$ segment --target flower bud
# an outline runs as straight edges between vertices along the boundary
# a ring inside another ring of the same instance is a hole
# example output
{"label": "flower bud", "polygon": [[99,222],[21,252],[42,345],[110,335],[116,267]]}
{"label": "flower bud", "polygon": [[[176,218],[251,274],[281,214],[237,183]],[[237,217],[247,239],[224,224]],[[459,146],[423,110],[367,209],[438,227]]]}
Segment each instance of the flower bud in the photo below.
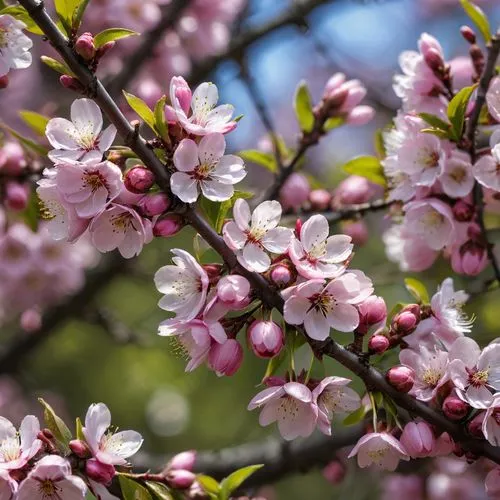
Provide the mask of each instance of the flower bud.
{"label": "flower bud", "polygon": [[331,93],[340,88],[341,85],[345,83],[346,77],[343,73],[336,73],[330,77],[325,86],[323,97],[326,100],[331,94]]}
{"label": "flower bud", "polygon": [[464,39],[471,44],[475,44],[476,42],[476,35],[474,31],[468,26],[465,25],[460,28],[460,32]]}
{"label": "flower bud", "polygon": [[171,204],[171,201],[167,195],[163,193],[147,194],[139,201],[138,206],[140,207],[142,214],[149,217],[153,217],[162,214],[168,210]]}
{"label": "flower bud", "polygon": [[177,215],[173,214],[167,216],[156,222],[153,228],[153,232],[154,236],[159,237],[168,237],[172,236],[176,234],[181,230],[184,225],[183,219]]}
{"label": "flower bud", "polygon": [[106,43],[97,49],[96,58],[96,59],[100,59],[112,49],[116,45],[116,41],[111,41]]}
{"label": "flower bud", "polygon": [[26,166],[26,161],[23,149],[18,142],[7,141],[0,150],[0,171],[6,174],[13,176],[19,175]]}
{"label": "flower bud", "polygon": [[325,189],[313,189],[309,194],[309,201],[311,205],[311,209],[314,211],[323,211],[327,210],[330,204],[332,197],[331,193]]}
{"label": "flower bud", "polygon": [[84,441],[77,439],[73,440],[71,440],[68,445],[71,450],[77,457],[82,458],[87,458],[91,456],[91,453],[87,445]]}
{"label": "flower bud", "polygon": [[467,427],[469,433],[474,437],[482,439],[484,438],[484,434],[482,430],[483,422],[485,417],[486,411],[481,411],[472,419],[468,422]]}
{"label": "flower bud", "polygon": [[365,245],[369,238],[369,233],[366,224],[362,219],[357,221],[344,221],[341,225],[341,230],[343,234],[350,236],[354,245],[360,246]]}
{"label": "flower bud", "polygon": [[171,459],[167,465],[167,470],[181,470],[192,471],[195,463],[197,454],[196,450],[191,450],[183,452],[177,454]]}
{"label": "flower bud", "polygon": [[310,191],[311,191],[309,181],[304,175],[297,173],[292,173],[285,182],[280,190],[279,199],[284,209],[299,209],[308,199]]}
{"label": "flower bud", "polygon": [[461,400],[458,396],[452,394],[443,401],[442,410],[444,414],[448,419],[456,421],[463,419],[468,413],[470,408],[468,404]]}
{"label": "flower bud", "polygon": [[0,77],[0,89],[4,89],[8,87],[9,81],[8,75],[4,75]]}
{"label": "flower bud", "polygon": [[360,322],[356,332],[364,334],[368,332],[369,328],[380,323],[385,322],[387,315],[387,309],[384,298],[373,295],[365,299],[362,303],[358,305],[358,310],[360,318]]}
{"label": "flower bud", "polygon": [[226,305],[231,307],[233,309],[242,309],[250,303],[250,284],[247,279],[242,276],[234,274],[236,275],[229,275],[221,278],[217,284],[217,298]]}
{"label": "flower bud", "polygon": [[144,193],[150,189],[154,185],[155,181],[155,177],[152,171],[144,167],[140,166],[136,166],[127,171],[124,178],[124,183],[127,190],[133,193],[139,194]]}
{"label": "flower bud", "polygon": [[95,459],[91,459],[86,461],[85,466],[85,474],[91,479],[101,484],[108,485],[110,484],[116,472],[113,465],[107,464],[102,463]]}
{"label": "flower bud", "polygon": [[86,61],[90,61],[95,58],[96,53],[96,49],[94,39],[91,33],[85,32],[76,39],[75,46],[75,51]]}
{"label": "flower bud", "polygon": [[351,175],[340,183],[335,191],[336,196],[341,205],[359,204],[367,202],[373,194],[373,187],[367,179],[363,177],[355,175]]}
{"label": "flower bud", "polygon": [[405,425],[400,440],[401,443],[412,458],[417,458],[428,457],[432,452],[436,441],[431,427],[425,422],[410,422]]}
{"label": "flower bud", "polygon": [[453,214],[456,220],[460,222],[466,222],[471,221],[475,213],[474,207],[468,203],[462,200],[458,200],[453,207]]}
{"label": "flower bud", "polygon": [[453,250],[451,257],[451,262],[452,268],[456,273],[468,276],[476,276],[482,272],[488,265],[489,261],[486,247],[481,242],[470,240],[458,248]]}
{"label": "flower bud", "polygon": [[208,363],[211,369],[215,371],[218,376],[224,376],[222,375],[230,376],[236,373],[242,363],[243,355],[243,349],[237,340],[231,338],[222,344],[216,343],[210,348],[208,359]]}
{"label": "flower bud", "polygon": [[394,316],[391,322],[391,329],[396,333],[402,335],[406,335],[412,332],[416,327],[420,320],[420,306],[417,304],[411,304],[406,306],[398,313]]}
{"label": "flower bud", "polygon": [[374,118],[375,114],[375,109],[370,106],[364,105],[356,106],[347,116],[346,122],[351,125],[357,126],[361,126],[366,124]]}
{"label": "flower bud", "polygon": [[14,181],[7,181],[5,188],[5,202],[7,207],[12,210],[17,211],[21,211],[25,209],[27,205],[30,192],[28,186]]}
{"label": "flower bud", "polygon": [[180,470],[172,470],[168,472],[165,479],[172,488],[177,489],[185,489],[190,488],[196,479],[196,475],[191,471],[179,469]]}
{"label": "flower bud", "polygon": [[23,312],[20,319],[20,323],[21,327],[24,331],[32,333],[37,331],[41,328],[42,324],[42,318],[39,310],[35,308],[31,308],[33,309],[28,309]]}
{"label": "flower bud", "polygon": [[202,266],[208,276],[210,284],[214,284],[218,283],[219,279],[221,278],[222,268],[223,267],[221,264],[217,264],[213,263],[215,264],[203,264]]}
{"label": "flower bud", "polygon": [[442,56],[440,52],[435,48],[431,47],[425,52],[424,57],[426,64],[435,72],[442,72],[444,68],[444,61]]}
{"label": "flower bud", "polygon": [[374,335],[369,339],[368,346],[369,352],[375,354],[381,354],[387,350],[390,346],[390,342],[388,338],[384,335]]}
{"label": "flower bud", "polygon": [[414,385],[415,377],[415,372],[410,368],[406,366],[401,365],[390,368],[386,374],[386,379],[390,385],[394,387],[398,391],[406,393],[410,391]]}
{"label": "flower bud", "polygon": [[278,263],[271,268],[270,275],[271,280],[274,284],[280,288],[284,288],[292,284],[295,279],[295,273],[291,270],[289,266],[281,263]]}
{"label": "flower bud", "polygon": [[299,237],[300,239],[300,235],[302,226],[302,221],[299,217],[296,221],[295,226],[295,233],[298,239]]}
{"label": "flower bud", "polygon": [[77,92],[79,93],[83,93],[84,89],[84,88],[77,78],[73,77],[69,75],[61,75],[59,79],[60,82],[63,87]]}
{"label": "flower bud", "polygon": [[330,484],[334,485],[338,485],[344,480],[346,473],[346,467],[338,460],[334,460],[325,467],[322,472],[323,476]]}
{"label": "flower bud", "polygon": [[247,329],[247,337],[250,346],[255,355],[261,358],[272,358],[278,355],[284,346],[284,334],[282,329],[279,325],[272,321],[255,320]]}

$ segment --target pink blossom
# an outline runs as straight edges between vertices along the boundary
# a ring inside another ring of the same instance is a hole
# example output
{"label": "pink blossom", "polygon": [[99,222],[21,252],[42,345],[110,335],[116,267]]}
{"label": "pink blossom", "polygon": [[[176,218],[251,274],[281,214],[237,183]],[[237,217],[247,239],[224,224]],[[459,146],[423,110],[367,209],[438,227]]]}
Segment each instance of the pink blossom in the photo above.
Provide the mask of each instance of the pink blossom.
{"label": "pink blossom", "polygon": [[204,197],[214,201],[225,201],[232,197],[234,193],[233,185],[241,181],[246,175],[242,159],[233,155],[224,155],[226,145],[224,137],[221,133],[211,133],[204,136],[198,144],[190,139],[184,139],[175,150],[173,160],[177,171],[170,177],[171,191],[186,203],[193,203],[198,199],[200,189]]}
{"label": "pink blossom", "polygon": [[[205,135],[211,133],[228,133],[236,127],[236,122],[232,120],[233,110],[233,106],[227,104],[216,106],[218,99],[218,91],[216,86],[212,83],[205,82],[198,86],[192,95],[188,85],[182,77],[178,76],[172,78],[170,86],[170,98],[174,112],[180,124],[188,133],[196,135]],[[190,106],[192,111],[191,116],[188,116]]]}
{"label": "pink blossom", "polygon": [[349,454],[349,459],[357,455],[357,459],[359,467],[364,468],[373,465],[380,470],[394,471],[398,465],[400,460],[408,461],[410,458],[402,445],[396,438],[385,432],[381,433],[374,432],[365,435],[361,438]]}
{"label": "pink blossom", "polygon": [[208,366],[219,376],[232,376],[240,368],[243,357],[243,350],[237,339],[230,338],[222,343],[215,343],[211,346],[208,357]]}
{"label": "pink blossom", "polygon": [[334,278],[342,274],[346,268],[346,262],[351,256],[353,247],[350,236],[340,235],[329,236],[329,223],[323,215],[318,214],[311,217],[302,225],[300,232],[300,239],[293,238],[289,250],[290,257],[301,275],[306,278]]}
{"label": "pink blossom", "polygon": [[0,234],[0,269],[4,276],[17,276],[29,270],[32,266],[32,256],[36,248],[36,238],[32,231],[24,224],[18,223],[12,225],[7,232]]}
{"label": "pink blossom", "polygon": [[426,422],[413,422],[413,421],[406,424],[401,435],[400,440],[401,443],[411,457],[416,458],[428,457],[432,452],[435,444],[435,440],[432,429]]}
{"label": "pink blossom", "polygon": [[489,406],[486,411],[483,422],[482,429],[484,435],[487,440],[494,446],[500,446],[500,394],[496,394],[493,398]]}
{"label": "pink blossom", "polygon": [[248,203],[243,199],[237,199],[233,209],[234,220],[224,224],[223,233],[224,240],[229,247],[236,252],[238,260],[243,267],[254,272],[265,272],[270,266],[271,260],[266,251],[278,254],[286,253],[293,235],[290,229],[282,227],[277,227],[281,218],[282,208],[278,201],[266,201],[257,206],[251,215]]}
{"label": "pink blossom", "polygon": [[318,416],[318,409],[314,401],[312,393],[308,387],[297,382],[289,382],[282,385],[272,387],[265,389],[255,396],[250,402],[248,406],[248,410],[252,410],[256,408],[263,407],[259,417],[259,421],[260,425],[265,426],[277,421],[280,434],[286,440],[292,440],[298,437],[308,437],[314,430]]}
{"label": "pink blossom", "polygon": [[237,310],[246,307],[250,301],[249,297],[250,293],[250,284],[247,279],[239,275],[233,274],[221,278],[217,284],[217,298],[225,304],[225,305]]}
{"label": "pink blossom", "polygon": [[443,171],[439,178],[443,191],[449,196],[455,198],[461,198],[467,196],[472,190],[474,183],[474,178],[472,174],[472,166],[469,155],[463,151],[453,150],[451,154],[445,161]]}
{"label": "pink blossom", "polygon": [[499,171],[500,159],[500,144],[494,147],[491,151],[492,155],[483,155],[477,160],[472,169],[473,177],[483,186],[489,188],[497,192],[500,191],[500,175]]}
{"label": "pink blossom", "polygon": [[18,142],[6,141],[0,149],[0,171],[3,173],[14,176],[19,175],[26,166],[27,163],[25,157],[24,151]]}
{"label": "pink blossom", "polygon": [[38,420],[35,416],[29,415],[23,419],[18,434],[12,423],[4,417],[0,417],[0,470],[15,470],[22,469],[38,452],[42,448],[42,443],[37,437],[40,430],[40,426]]}
{"label": "pink blossom", "polygon": [[487,475],[485,481],[485,487],[488,498],[496,500],[500,499],[500,467],[496,467],[490,471]]}
{"label": "pink blossom", "polygon": [[87,488],[82,479],[72,474],[71,466],[68,460],[56,455],[49,455],[42,458],[31,471],[28,476],[21,484],[18,491],[17,500],[57,500],[55,499],[74,500],[85,499]]}
{"label": "pink blossom", "polygon": [[498,122],[500,122],[500,77],[495,77],[491,82],[486,96],[486,100],[489,112],[494,119]]}
{"label": "pink blossom", "polygon": [[111,415],[107,406],[103,403],[99,403],[90,405],[85,418],[85,424],[83,431],[86,441],[90,448],[94,457],[101,463],[111,465],[126,465],[127,459],[136,453],[142,445],[143,441],[142,437],[138,432],[130,430],[114,433],[109,430],[111,423]]}
{"label": "pink blossom", "polygon": [[354,305],[362,302],[373,290],[370,282],[351,272],[339,277],[328,283],[321,279],[310,280],[284,292],[286,299],[284,307],[284,318],[287,323],[293,325],[303,324],[308,335],[312,338],[318,340],[325,340],[329,335],[330,328],[346,332],[352,332],[359,325],[359,313]]}
{"label": "pink blossom", "polygon": [[307,201],[311,190],[310,184],[307,178],[303,174],[293,172],[284,183],[279,194],[279,200],[285,210],[292,209],[298,209]]}
{"label": "pink blossom", "polygon": [[341,205],[361,204],[369,201],[374,194],[374,186],[364,177],[356,175],[350,175],[338,185],[335,191],[335,197]]}
{"label": "pink blossom", "polygon": [[361,404],[361,400],[358,394],[352,389],[346,386],[352,382],[346,378],[332,376],[327,377],[320,381],[313,391],[313,399],[316,403],[318,407],[318,419],[317,424],[320,431],[327,435],[331,435],[331,423],[335,413],[351,413],[359,408]]}
{"label": "pink blossom", "polygon": [[0,77],[7,75],[10,69],[24,69],[29,67],[32,61],[32,57],[29,51],[33,45],[33,41],[22,32],[26,28],[26,24],[16,19],[10,15],[5,14],[0,16],[0,33],[2,37],[0,41]]}

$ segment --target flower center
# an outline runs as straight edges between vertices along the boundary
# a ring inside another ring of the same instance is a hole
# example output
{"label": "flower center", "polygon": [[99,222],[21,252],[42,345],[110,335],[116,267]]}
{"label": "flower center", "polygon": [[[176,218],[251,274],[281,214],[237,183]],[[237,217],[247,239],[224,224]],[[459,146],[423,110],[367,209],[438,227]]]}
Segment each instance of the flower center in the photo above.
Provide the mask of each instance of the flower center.
{"label": "flower center", "polygon": [[111,218],[111,222],[113,226],[113,232],[116,233],[121,232],[125,232],[131,228],[134,228],[133,223],[133,218],[128,212],[123,212]]}
{"label": "flower center", "polygon": [[299,408],[296,400],[288,395],[281,398],[279,407],[278,408],[278,419],[283,421],[289,419],[295,419],[297,416]]}
{"label": "flower center", "polygon": [[424,372],[422,378],[425,384],[432,387],[436,387],[442,376],[442,372],[434,368],[427,368]]}
{"label": "flower center", "polygon": [[197,180],[205,180],[210,178],[210,174],[212,173],[215,168],[216,164],[216,162],[213,162],[209,163],[203,163],[196,167],[192,176]]}
{"label": "flower center", "polygon": [[82,178],[83,184],[84,182],[84,187],[88,187],[94,192],[103,187],[107,189],[107,183],[101,173],[97,171],[88,171],[83,174]]}
{"label": "flower center", "polygon": [[424,215],[422,220],[425,226],[432,227],[438,227],[442,225],[444,221],[444,217],[440,213],[435,210],[430,210]]}
{"label": "flower center", "polygon": [[456,167],[449,175],[455,182],[459,183],[459,184],[463,182],[466,177],[466,173],[465,169],[461,167]]}
{"label": "flower center", "polygon": [[0,28],[0,52],[1,54],[1,49],[7,47],[8,43],[7,32],[6,30]]}
{"label": "flower center", "polygon": [[21,450],[19,440],[17,436],[13,437],[10,437],[1,442],[0,448],[0,452],[2,456],[4,462],[9,462],[15,460],[19,458],[21,454]]}
{"label": "flower center", "polygon": [[317,243],[312,246],[308,253],[309,259],[310,260],[314,260],[312,261],[318,260],[326,254],[326,248],[327,244],[326,240],[321,242]]}
{"label": "flower center", "polygon": [[420,161],[423,166],[424,169],[436,168],[438,166],[439,162],[439,153],[433,150],[423,150],[421,155],[420,157]]}
{"label": "flower center", "polygon": [[39,209],[40,217],[44,220],[49,221],[59,216],[63,216],[65,214],[65,210],[63,206],[55,200],[51,200],[43,201],[39,198]]}
{"label": "flower center", "polygon": [[39,485],[39,491],[43,499],[48,498],[60,498],[59,493],[62,489],[59,487],[57,487],[53,481],[49,479],[38,479]]}
{"label": "flower center", "polygon": [[470,385],[476,388],[484,386],[488,381],[488,377],[489,375],[488,370],[484,370],[480,371],[476,370],[468,370],[469,376],[468,381]]}
{"label": "flower center", "polygon": [[325,317],[329,313],[336,301],[333,296],[327,293],[322,292],[315,294],[309,298],[311,305],[309,310],[313,309],[318,312],[322,313]]}
{"label": "flower center", "polygon": [[390,450],[388,446],[382,448],[371,450],[367,452],[368,456],[373,460],[371,461],[378,463],[382,462],[385,457],[386,453]]}
{"label": "flower center", "polygon": [[249,232],[248,230],[247,233],[247,240],[252,243],[258,244],[263,237],[266,233],[267,232],[265,229],[258,227],[252,227]]}
{"label": "flower center", "polygon": [[319,402],[323,408],[327,411],[329,417],[331,417],[338,407],[340,402],[341,391],[337,390],[330,390],[326,389],[319,397]]}

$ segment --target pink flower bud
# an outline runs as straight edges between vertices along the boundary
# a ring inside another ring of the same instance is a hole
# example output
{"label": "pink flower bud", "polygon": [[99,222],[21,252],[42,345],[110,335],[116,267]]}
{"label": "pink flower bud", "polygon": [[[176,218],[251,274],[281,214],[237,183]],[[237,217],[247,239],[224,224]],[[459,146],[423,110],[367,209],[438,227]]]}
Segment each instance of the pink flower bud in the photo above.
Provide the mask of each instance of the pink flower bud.
{"label": "pink flower bud", "polygon": [[367,179],[363,177],[355,175],[351,175],[341,182],[338,186],[335,192],[338,199],[341,204],[344,205],[358,204],[367,202],[373,194],[373,187]]}
{"label": "pink flower bud", "polygon": [[227,375],[225,376],[230,376],[236,373],[242,363],[243,355],[243,350],[240,344],[234,339],[229,339],[222,344],[216,343],[210,348],[208,359],[208,363],[211,369],[215,371],[218,376]]}
{"label": "pink flower bud", "polygon": [[477,438],[484,439],[484,434],[482,430],[483,423],[486,413],[485,411],[480,411],[467,425],[468,432],[473,436]]}
{"label": "pink flower bud", "polygon": [[173,214],[167,216],[156,222],[153,228],[153,232],[154,236],[159,237],[168,237],[172,236],[176,234],[181,230],[184,225],[183,220],[180,216]]}
{"label": "pink flower bud", "polygon": [[358,246],[362,246],[368,241],[369,237],[369,233],[366,224],[363,220],[359,220],[354,222],[350,221],[345,222],[341,225],[343,233],[351,237],[352,243]]}
{"label": "pink flower bud", "polygon": [[430,456],[433,450],[436,441],[431,427],[425,422],[410,422],[405,425],[400,440],[401,443],[412,458],[420,458]]}
{"label": "pink flower bud", "polygon": [[295,233],[298,238],[300,238],[300,236],[302,225],[302,221],[299,217],[296,221],[295,226]]}
{"label": "pink flower bud", "polygon": [[462,200],[458,200],[453,207],[453,214],[456,220],[460,222],[467,222],[471,220],[474,215],[475,211],[474,207],[468,203]]}
{"label": "pink flower bud", "polygon": [[138,205],[140,208],[143,215],[150,217],[160,215],[167,211],[171,205],[171,201],[167,195],[163,193],[147,194],[139,201]]}
{"label": "pink flower bud", "polygon": [[297,173],[292,173],[285,182],[280,191],[279,199],[284,209],[299,209],[308,199],[310,191],[311,191],[309,181],[304,175]]}
{"label": "pink flower bud", "polygon": [[116,472],[113,465],[107,464],[102,463],[95,459],[91,459],[86,461],[85,468],[85,474],[91,479],[101,484],[108,485],[110,484]]}
{"label": "pink flower bud", "polygon": [[344,480],[346,473],[346,468],[339,460],[334,460],[325,467],[322,472],[323,476],[330,484],[334,485],[338,485]]}
{"label": "pink flower bud", "polygon": [[284,264],[278,263],[271,268],[270,277],[273,283],[280,288],[284,288],[290,285],[295,279],[295,275],[292,271],[288,266]]}
{"label": "pink flower bud", "polygon": [[4,89],[8,87],[9,81],[8,75],[4,75],[0,77],[0,89]]}
{"label": "pink flower bud", "polygon": [[111,41],[106,43],[98,49],[96,55],[96,59],[100,59],[112,49],[116,45],[116,41]]}
{"label": "pink flower bud", "polygon": [[365,105],[361,105],[354,108],[347,116],[346,122],[351,125],[357,126],[361,126],[366,124],[374,118],[375,114],[375,109],[370,106]]}
{"label": "pink flower bud", "polygon": [[177,489],[185,489],[190,488],[196,479],[196,475],[192,472],[187,470],[171,470],[166,476],[166,480],[172,488]]}
{"label": "pink flower bud", "polygon": [[324,94],[323,98],[326,99],[331,93],[340,88],[343,83],[345,82],[346,78],[346,76],[342,73],[336,73],[328,80],[325,86]]}
{"label": "pink flower bud", "polygon": [[5,202],[7,207],[12,210],[17,211],[21,211],[25,209],[27,205],[29,197],[29,186],[19,183],[15,181],[7,181],[5,188]]}
{"label": "pink flower bud", "polygon": [[406,335],[412,332],[416,327],[420,320],[420,306],[417,304],[411,304],[406,306],[398,313],[394,316],[391,322],[391,328],[394,332],[402,335]]}
{"label": "pink flower bud", "polygon": [[470,240],[458,248],[454,249],[451,256],[451,262],[452,268],[456,273],[471,276],[476,276],[482,272],[488,265],[489,261],[487,251],[485,247],[481,242]]}
{"label": "pink flower bud", "polygon": [[476,35],[474,31],[468,26],[465,25],[460,28],[460,32],[465,40],[471,44],[475,44],[476,42]]}
{"label": "pink flower bud", "polygon": [[189,450],[175,455],[169,462],[167,466],[167,470],[181,470],[192,471],[195,463],[197,454],[196,450]]}
{"label": "pink flower bud", "polygon": [[271,358],[277,356],[281,351],[284,346],[284,335],[283,331],[279,325],[272,321],[255,320],[247,329],[247,336],[249,344],[256,356],[263,358]]}
{"label": "pink flower bud", "polygon": [[386,374],[386,379],[390,385],[394,387],[398,391],[406,393],[410,391],[414,384],[415,379],[415,375],[414,370],[406,366],[401,365],[390,368]]}
{"label": "pink flower bud", "polygon": [[390,342],[388,338],[384,335],[374,335],[369,339],[368,346],[370,353],[381,354],[387,350],[390,346]]}
{"label": "pink flower bud", "polygon": [[8,175],[15,176],[19,175],[26,166],[26,161],[23,149],[19,143],[10,141],[7,141],[0,150],[0,171]]}
{"label": "pink flower bud", "polygon": [[93,36],[90,32],[86,32],[79,36],[75,43],[75,51],[86,61],[90,61],[95,58],[96,53],[96,49]]}
{"label": "pink flower bud", "polygon": [[242,276],[234,274],[236,275],[229,275],[221,278],[217,284],[217,297],[225,304],[234,309],[241,309],[245,307],[249,304],[250,300],[249,296],[250,292],[250,284],[247,279]]}
{"label": "pink flower bud", "polygon": [[433,71],[437,72],[441,72],[444,67],[444,61],[442,56],[440,52],[434,48],[429,48],[424,55],[425,62]]}
{"label": "pink flower bud", "polygon": [[358,306],[358,310],[360,318],[360,322],[357,331],[364,334],[368,332],[369,328],[380,323],[385,322],[387,315],[387,309],[384,298],[372,295],[370,296]]}
{"label": "pink flower bud", "polygon": [[76,440],[71,440],[69,443],[69,447],[71,450],[77,457],[82,458],[87,458],[91,456],[91,452],[90,452],[89,448],[85,442],[81,440],[75,439]]}
{"label": "pink flower bud", "polygon": [[84,91],[84,88],[77,78],[67,75],[61,75],[59,79],[60,82],[63,87],[68,89],[71,90],[81,93]]}
{"label": "pink flower bud", "polygon": [[342,104],[339,111],[342,113],[348,113],[352,111],[355,107],[359,105],[368,92],[366,90],[358,80],[351,80],[342,86],[349,91],[347,97]]}
{"label": "pink flower bud", "polygon": [[469,412],[470,406],[455,395],[452,394],[443,401],[442,410],[444,414],[448,419],[456,421],[463,419]]}
{"label": "pink flower bud", "polygon": [[430,52],[432,53],[437,52],[442,59],[442,49],[440,44],[436,38],[432,36],[427,33],[423,33],[420,38],[418,42],[419,49],[421,53],[424,57]]}
{"label": "pink flower bud", "polygon": [[315,211],[323,211],[327,210],[330,204],[332,197],[331,193],[325,189],[315,189],[310,192],[309,197],[309,201],[311,205],[311,209]]}
{"label": "pink flower bud", "polygon": [[155,181],[155,177],[152,171],[144,167],[140,166],[136,166],[127,171],[124,178],[125,188],[126,186],[127,190],[133,193],[139,194],[143,193],[147,191],[154,185]]}
{"label": "pink flower bud", "polygon": [[32,333],[37,331],[41,328],[42,324],[42,319],[40,311],[35,308],[31,308],[33,309],[28,309],[23,312],[20,319],[20,323],[21,327],[24,331]]}

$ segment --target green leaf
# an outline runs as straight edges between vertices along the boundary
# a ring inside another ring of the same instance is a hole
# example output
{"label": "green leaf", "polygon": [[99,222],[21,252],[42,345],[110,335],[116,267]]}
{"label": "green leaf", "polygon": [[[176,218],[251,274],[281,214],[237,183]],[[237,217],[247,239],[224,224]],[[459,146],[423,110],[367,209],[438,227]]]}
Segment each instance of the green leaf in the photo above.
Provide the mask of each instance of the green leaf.
{"label": "green leaf", "polygon": [[44,35],[43,31],[42,31],[24,8],[20,6],[9,6],[0,10],[0,15],[6,14],[10,15],[16,19],[25,23],[26,25],[26,30],[32,33],[39,35]]}
{"label": "green leaf", "polygon": [[429,295],[426,288],[424,284],[418,280],[413,278],[407,278],[404,280],[406,288],[412,296],[416,298],[419,303],[427,304],[430,303]]}
{"label": "green leaf", "polygon": [[166,120],[165,113],[165,108],[167,97],[163,96],[162,98],[158,100],[155,106],[154,112],[155,126],[156,131],[161,138],[169,143],[168,128],[168,124]]}
{"label": "green leaf", "polygon": [[253,465],[242,468],[236,471],[231,474],[220,483],[221,491],[219,497],[222,500],[226,500],[230,498],[231,493],[238,489],[244,481],[258,470],[265,466],[262,464],[257,465]]}
{"label": "green leaf", "polygon": [[45,132],[46,126],[49,120],[49,118],[36,112],[25,110],[18,112],[21,118],[34,132],[41,136],[45,136]]}
{"label": "green leaf", "polygon": [[5,124],[0,123],[0,128],[5,130],[14,137],[20,141],[23,146],[39,155],[46,156],[48,151],[47,148],[36,142],[23,136],[10,127]]}
{"label": "green leaf", "polygon": [[77,440],[86,441],[83,431],[83,426],[80,418],[78,417],[77,416],[75,426],[76,432],[75,432]]}
{"label": "green leaf", "polygon": [[72,18],[72,27],[76,32],[79,28],[81,24],[84,13],[90,1],[91,0],[80,0],[80,1],[76,9],[74,10]]}
{"label": "green leaf", "polygon": [[96,49],[101,47],[110,41],[114,41],[132,36],[136,36],[140,34],[135,31],[123,28],[109,28],[99,33],[94,37],[94,41]]}
{"label": "green leaf", "polygon": [[197,476],[197,480],[202,487],[205,492],[209,494],[218,495],[220,491],[220,485],[215,479],[211,477],[206,475],[201,474]]}
{"label": "green leaf", "polygon": [[74,73],[71,70],[65,63],[52,58],[47,56],[41,56],[41,61],[53,70],[57,72],[65,75],[69,75],[75,77]]}
{"label": "green leaf", "polygon": [[449,132],[443,131],[442,129],[434,128],[425,128],[420,130],[421,133],[425,133],[432,134],[442,139],[449,139],[454,137],[450,136],[451,131]]}
{"label": "green leaf", "polygon": [[123,497],[124,500],[152,500],[151,495],[148,490],[141,485],[135,481],[119,473],[119,481]]}
{"label": "green leaf", "polygon": [[173,497],[170,492],[167,486],[158,482],[146,481],[145,484],[153,494],[154,498],[157,500],[173,500]]}
{"label": "green leaf", "polygon": [[26,207],[23,213],[23,219],[27,226],[28,226],[35,232],[37,231],[40,218],[39,209],[39,200],[37,195],[35,191],[31,191],[28,202]]}
{"label": "green leaf", "polygon": [[381,392],[377,391],[371,393],[375,402],[377,408],[382,406],[383,402],[383,395]]}
{"label": "green leaf", "polygon": [[155,117],[153,111],[149,107],[143,100],[138,97],[124,91],[122,91],[129,105],[143,120],[154,132],[155,130]]}
{"label": "green leaf", "polygon": [[237,154],[246,161],[257,164],[265,168],[273,173],[277,173],[278,169],[275,156],[271,153],[268,153],[253,149],[241,151]]}
{"label": "green leaf", "polygon": [[65,453],[70,452],[68,444],[72,437],[71,431],[59,416],[58,417],[49,404],[41,398],[37,399],[44,408],[44,417],[45,425],[52,433],[60,446],[61,450]]}
{"label": "green leaf", "polygon": [[294,104],[295,113],[300,127],[303,132],[307,133],[311,132],[314,126],[315,120],[312,108],[312,100],[306,82],[302,80],[299,84],[296,90]]}
{"label": "green leaf", "polygon": [[209,200],[202,195],[199,199],[199,205],[206,217],[208,221],[214,229],[216,228],[218,216],[221,204],[221,202],[216,202]]}
{"label": "green leaf", "polygon": [[328,119],[323,126],[323,131],[327,132],[335,128],[337,128],[345,124],[345,119],[344,119],[340,117],[334,117]]}
{"label": "green leaf", "polygon": [[209,244],[197,233],[196,233],[193,239],[193,247],[195,254],[196,260],[200,261],[205,253],[211,248]]}
{"label": "green leaf", "polygon": [[270,359],[267,366],[266,371],[263,377],[263,380],[274,375],[283,363],[287,356],[287,351],[284,349],[282,349],[279,355],[274,357]]}
{"label": "green leaf", "polygon": [[447,114],[452,126],[452,138],[457,141],[461,140],[467,105],[470,98],[477,85],[472,85],[472,86],[461,89],[453,98],[448,105]]}
{"label": "green leaf", "polygon": [[367,178],[372,182],[386,187],[386,181],[381,163],[379,159],[373,156],[360,156],[351,160],[344,165],[343,168],[347,173],[361,176]]}
{"label": "green leaf", "polygon": [[220,204],[219,208],[215,222],[215,229],[219,234],[222,230],[228,212],[233,206],[237,199],[247,199],[252,197],[253,193],[242,191],[236,190],[233,195],[230,199],[225,201]]}
{"label": "green leaf", "polygon": [[58,16],[61,21],[64,28],[67,34],[70,35],[72,31],[72,25],[73,15],[81,0],[54,0],[55,9]]}
{"label": "green leaf", "polygon": [[475,4],[468,0],[459,0],[462,6],[468,16],[480,31],[486,43],[490,42],[492,37],[491,35],[491,31],[488,19],[484,12]]}
{"label": "green leaf", "polygon": [[450,123],[448,123],[441,119],[437,116],[427,113],[419,113],[419,117],[420,117],[430,125],[434,128],[436,128],[444,131],[447,132],[449,131],[451,126]]}
{"label": "green leaf", "polygon": [[377,129],[374,134],[373,142],[375,151],[377,155],[377,157],[381,160],[385,158],[386,156],[386,150],[385,146],[383,133],[383,129]]}
{"label": "green leaf", "polygon": [[343,421],[343,425],[347,426],[356,424],[357,423],[361,422],[364,418],[366,414],[366,409],[364,405],[361,406],[355,411],[349,414]]}

